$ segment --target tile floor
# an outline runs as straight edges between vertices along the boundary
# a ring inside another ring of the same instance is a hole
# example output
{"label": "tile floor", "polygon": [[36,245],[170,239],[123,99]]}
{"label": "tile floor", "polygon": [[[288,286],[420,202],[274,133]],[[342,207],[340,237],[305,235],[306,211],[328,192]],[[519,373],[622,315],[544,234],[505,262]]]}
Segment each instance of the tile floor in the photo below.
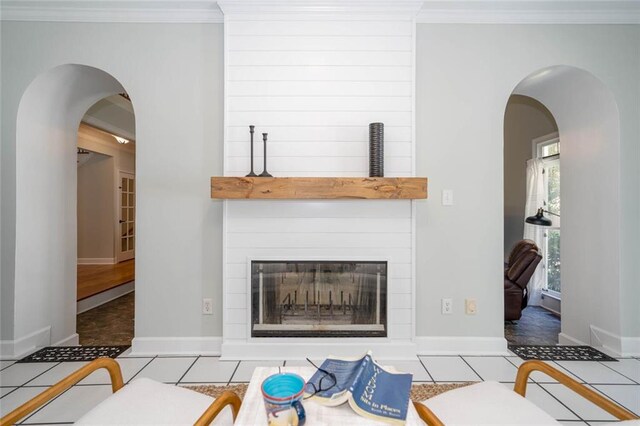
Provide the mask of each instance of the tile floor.
{"label": "tile floor", "polygon": [[[147,377],[167,383],[180,385],[193,384],[229,384],[249,381],[254,367],[268,365],[306,365],[306,361],[240,361],[223,361],[216,357],[195,356],[173,357],[167,356],[145,357],[131,357],[126,352],[118,358],[126,381],[141,377]],[[517,366],[523,361],[513,356],[419,356],[415,360],[383,361],[388,365],[392,365],[401,370],[413,373],[415,382],[449,382],[497,380],[512,388]],[[566,372],[629,409],[640,414],[640,359],[628,358],[615,362],[550,362],[555,366]],[[47,363],[15,364],[9,360],[2,360],[0,364],[0,412],[5,414],[79,367],[85,363]],[[528,398],[566,425],[597,425],[612,419],[607,413],[585,401],[554,381],[540,374],[534,374],[528,389]],[[70,424],[111,394],[107,373],[96,373],[72,388],[26,419],[22,424]]]}

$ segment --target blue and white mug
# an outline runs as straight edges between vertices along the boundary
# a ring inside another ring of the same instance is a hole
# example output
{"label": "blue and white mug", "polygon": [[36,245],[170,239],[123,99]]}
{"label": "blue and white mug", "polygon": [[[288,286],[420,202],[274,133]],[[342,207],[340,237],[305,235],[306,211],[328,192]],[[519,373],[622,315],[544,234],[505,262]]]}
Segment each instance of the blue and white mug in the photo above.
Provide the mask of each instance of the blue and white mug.
{"label": "blue and white mug", "polygon": [[304,425],[306,418],[306,414],[302,405],[302,401],[305,385],[305,380],[300,376],[293,373],[279,373],[270,376],[263,381],[261,388],[265,406],[269,426],[300,426]]}

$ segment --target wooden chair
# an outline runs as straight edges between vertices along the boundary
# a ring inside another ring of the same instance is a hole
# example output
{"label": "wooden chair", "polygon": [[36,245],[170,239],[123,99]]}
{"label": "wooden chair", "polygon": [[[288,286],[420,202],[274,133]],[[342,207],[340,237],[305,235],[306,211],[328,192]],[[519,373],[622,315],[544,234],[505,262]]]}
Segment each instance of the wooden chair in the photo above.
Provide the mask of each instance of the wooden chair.
{"label": "wooden chair", "polygon": [[[109,372],[113,394],[82,417],[76,424],[157,424],[161,423],[190,424],[201,426],[209,425],[215,420],[215,424],[232,424],[240,410],[241,400],[235,393],[227,391],[215,399],[194,391],[175,386],[163,384],[147,379],[137,379],[124,387],[120,366],[115,360],[108,358],[99,358],[86,365],[0,419],[0,426],[11,425],[19,421],[70,388],[95,371],[104,368]],[[220,417],[216,418],[226,406],[230,406],[232,417],[226,409]]]}
{"label": "wooden chair", "polygon": [[539,371],[548,375],[620,420],[638,420],[638,416],[576,381],[560,371],[541,361],[526,361],[519,367],[513,392],[498,382],[483,382],[449,391],[421,402],[414,402],[415,407],[422,420],[429,426],[490,424],[495,425],[550,425],[559,423],[540,408],[524,398],[529,376],[534,371]]}

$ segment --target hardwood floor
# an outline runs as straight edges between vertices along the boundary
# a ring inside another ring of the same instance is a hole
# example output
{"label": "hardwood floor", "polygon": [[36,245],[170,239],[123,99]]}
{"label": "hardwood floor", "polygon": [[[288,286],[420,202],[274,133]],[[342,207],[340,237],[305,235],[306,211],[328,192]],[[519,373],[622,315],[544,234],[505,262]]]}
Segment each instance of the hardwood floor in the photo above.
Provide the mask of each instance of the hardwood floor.
{"label": "hardwood floor", "polygon": [[134,280],[135,272],[135,258],[121,263],[110,265],[77,265],[77,299],[78,301]]}

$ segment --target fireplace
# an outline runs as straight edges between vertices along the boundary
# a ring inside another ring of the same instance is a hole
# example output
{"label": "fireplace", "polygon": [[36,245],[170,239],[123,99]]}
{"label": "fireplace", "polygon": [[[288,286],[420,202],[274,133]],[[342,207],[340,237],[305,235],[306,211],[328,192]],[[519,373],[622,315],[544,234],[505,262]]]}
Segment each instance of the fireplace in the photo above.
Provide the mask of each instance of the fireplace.
{"label": "fireplace", "polygon": [[251,261],[251,337],[387,337],[387,262],[361,261]]}

